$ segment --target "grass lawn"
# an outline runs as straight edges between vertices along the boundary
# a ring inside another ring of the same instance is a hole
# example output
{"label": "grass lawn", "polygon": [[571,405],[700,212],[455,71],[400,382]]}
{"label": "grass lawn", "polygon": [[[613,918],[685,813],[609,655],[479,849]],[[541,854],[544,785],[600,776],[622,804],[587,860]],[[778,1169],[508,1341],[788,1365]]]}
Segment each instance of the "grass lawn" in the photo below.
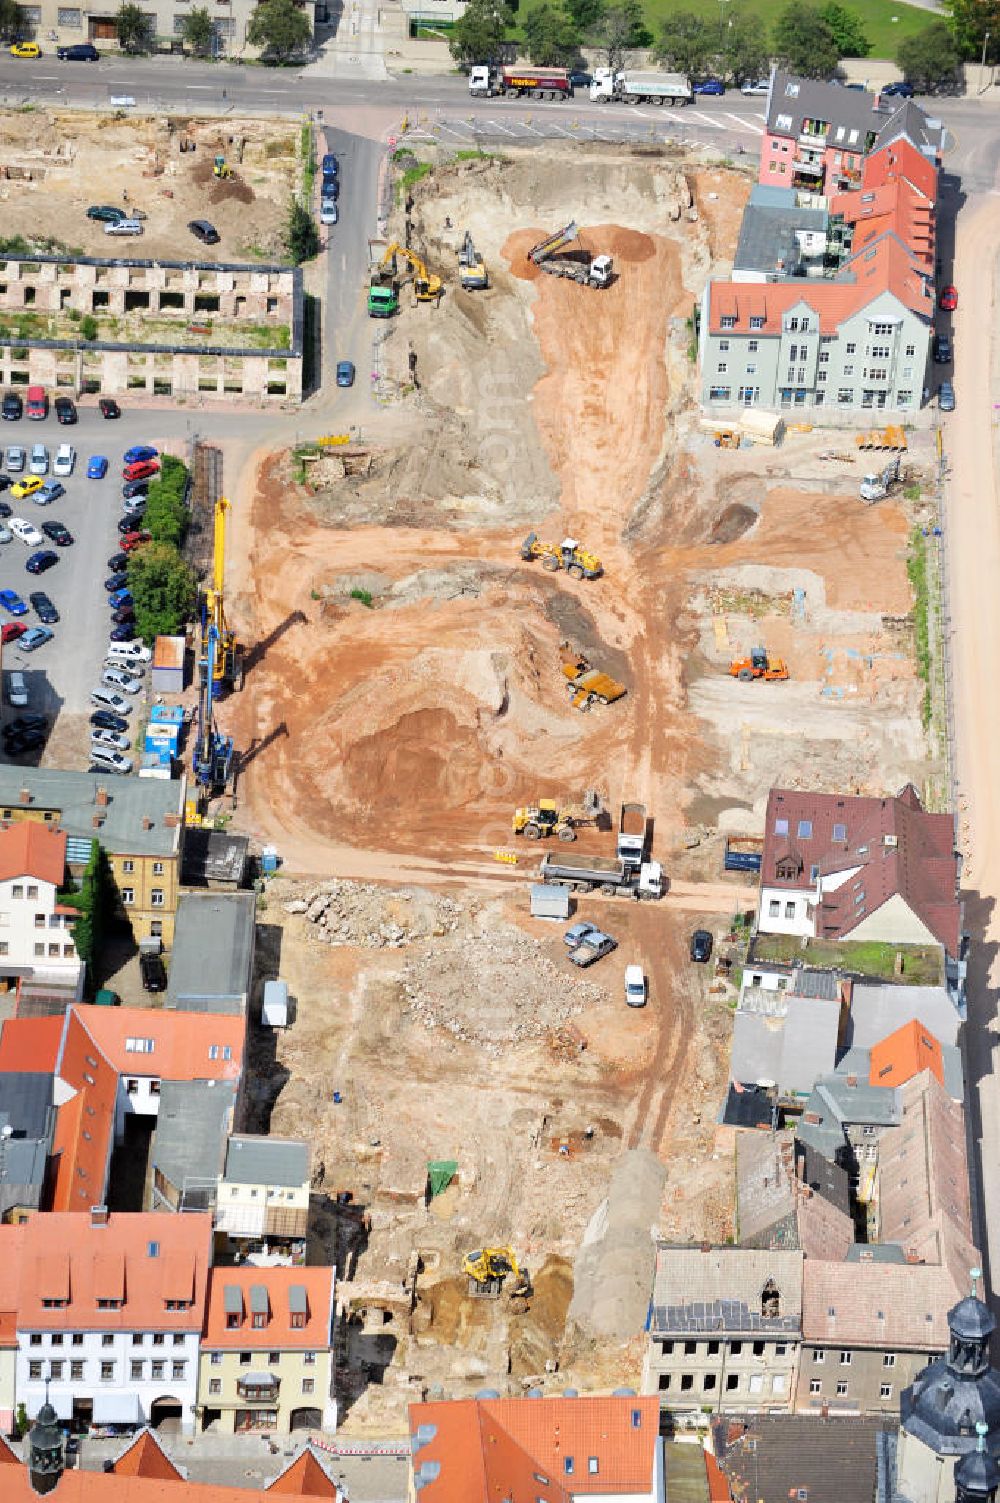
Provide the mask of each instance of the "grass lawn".
{"label": "grass lawn", "polygon": [[[859,16],[871,46],[870,59],[894,59],[897,45],[901,39],[920,31],[938,17],[933,13],[905,4],[895,4],[890,0],[841,0],[847,9]],[[681,10],[718,18],[730,0],[643,0],[643,9],[648,27],[657,37],[661,20]],[[770,29],[788,0],[739,0],[741,8],[748,14],[760,15]],[[524,0],[520,14],[530,11],[541,0]]]}
{"label": "grass lawn", "polygon": [[[757,934],[745,970],[765,961],[792,963],[797,961],[804,965],[821,968],[836,968],[846,972],[908,985],[940,985],[943,981],[943,962],[940,947],[870,942],[808,940],[805,944],[796,936]],[[902,956],[902,970],[896,975],[896,955]]]}

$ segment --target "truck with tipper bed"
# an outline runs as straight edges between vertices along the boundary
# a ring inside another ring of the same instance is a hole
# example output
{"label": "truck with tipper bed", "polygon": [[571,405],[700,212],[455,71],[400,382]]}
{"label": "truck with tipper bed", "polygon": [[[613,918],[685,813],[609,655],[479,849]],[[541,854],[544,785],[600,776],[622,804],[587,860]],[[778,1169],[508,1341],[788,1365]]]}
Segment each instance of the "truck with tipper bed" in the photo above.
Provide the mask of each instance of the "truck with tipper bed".
{"label": "truck with tipper bed", "polygon": [[474,65],[469,72],[469,93],[474,96],[491,98],[497,95],[512,97],[565,98],[573,96],[573,87],[567,70],[555,67],[509,66],[484,65]]}
{"label": "truck with tipper bed", "polygon": [[594,72],[589,91],[591,102],[620,102],[634,104],[652,104],[666,106],[679,106],[690,103],[693,96],[689,79],[683,74],[652,71],[646,72],[631,71],[615,72],[605,67],[599,67]]}
{"label": "truck with tipper bed", "polygon": [[637,803],[622,803],[620,813],[619,829],[617,841],[617,854],[618,858],[636,867],[641,866],[646,854],[647,838],[647,812],[644,805]]}
{"label": "truck with tipper bed", "polygon": [[389,243],[383,239],[368,239],[369,263],[369,288],[367,300],[367,311],[370,318],[390,318],[398,311],[398,292],[393,263],[385,260]]}
{"label": "truck with tipper bed", "polygon": [[663,892],[662,868],[659,862],[649,861],[638,865],[622,859],[589,855],[565,854],[561,852],[542,857],[538,872],[539,879],[542,883],[563,885],[578,893],[597,890],[607,895],[624,895],[648,901],[661,897]]}

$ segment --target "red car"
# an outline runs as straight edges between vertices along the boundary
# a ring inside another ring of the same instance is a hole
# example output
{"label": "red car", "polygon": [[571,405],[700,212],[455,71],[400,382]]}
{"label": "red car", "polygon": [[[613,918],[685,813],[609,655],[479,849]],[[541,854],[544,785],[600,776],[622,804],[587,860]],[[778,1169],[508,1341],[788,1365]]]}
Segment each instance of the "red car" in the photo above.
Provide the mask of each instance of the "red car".
{"label": "red car", "polygon": [[146,460],[125,465],[122,471],[123,479],[128,482],[139,480],[153,476],[159,472],[160,466],[158,460]]}
{"label": "red car", "polygon": [[24,634],[27,628],[23,624],[16,622],[5,623],[0,630],[0,640],[4,644],[18,639]]}
{"label": "red car", "polygon": [[147,531],[134,531],[121,536],[120,545],[121,551],[128,554],[151,540],[151,534]]}
{"label": "red car", "polygon": [[957,289],[952,285],[947,285],[941,291],[939,297],[939,308],[944,311],[952,312],[957,309],[958,298]]}

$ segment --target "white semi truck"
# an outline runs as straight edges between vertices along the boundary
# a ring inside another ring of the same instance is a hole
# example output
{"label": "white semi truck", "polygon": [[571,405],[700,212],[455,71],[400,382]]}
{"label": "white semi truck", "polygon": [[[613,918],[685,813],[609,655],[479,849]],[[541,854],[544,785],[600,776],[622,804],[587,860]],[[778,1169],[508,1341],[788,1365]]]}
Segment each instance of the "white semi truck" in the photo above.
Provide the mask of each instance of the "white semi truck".
{"label": "white semi truck", "polygon": [[643,103],[671,106],[678,106],[690,103],[693,97],[689,79],[680,73],[626,71],[615,73],[609,68],[599,67],[594,72],[589,89],[591,101],[621,102],[637,104]]}

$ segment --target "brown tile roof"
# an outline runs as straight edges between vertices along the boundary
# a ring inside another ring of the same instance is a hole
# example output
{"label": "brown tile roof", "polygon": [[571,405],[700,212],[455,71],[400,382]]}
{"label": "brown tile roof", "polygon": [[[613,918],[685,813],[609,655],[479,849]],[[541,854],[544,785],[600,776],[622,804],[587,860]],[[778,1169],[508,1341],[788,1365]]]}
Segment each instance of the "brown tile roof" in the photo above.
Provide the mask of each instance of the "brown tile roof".
{"label": "brown tile roof", "polygon": [[338,1489],[308,1445],[268,1486],[264,1491],[299,1497],[320,1497],[334,1499],[338,1497]]}
{"label": "brown tile roof", "polygon": [[[202,1331],[213,1220],[208,1212],[174,1216],[151,1213],[110,1213],[106,1225],[95,1224],[90,1214],[50,1212],[31,1216],[22,1228],[0,1225],[0,1260],[19,1255],[18,1328],[37,1330],[133,1330],[137,1321],[147,1329],[169,1331]],[[124,1267],[124,1299],[121,1309],[99,1309],[100,1291],[109,1272],[116,1278],[119,1259]],[[193,1303],[187,1310],[167,1309],[167,1304],[185,1296]],[[46,1307],[43,1301],[69,1299],[64,1307]],[[181,1265],[187,1273],[179,1285],[175,1269]],[[22,1233],[18,1242],[10,1233]]]}
{"label": "brown tile roof", "polygon": [[929,1070],[941,1085],[944,1081],[944,1070],[941,1044],[934,1035],[917,1020],[912,1020],[871,1048],[869,1083],[874,1086],[894,1087],[904,1084],[925,1069]]}
{"label": "brown tile roof", "polygon": [[826,1418],[808,1415],[754,1415],[741,1422],[719,1418],[710,1424],[718,1456],[737,1503],[791,1503],[800,1495],[812,1503],[870,1503],[876,1493],[877,1433],[889,1427],[885,1416],[870,1420],[859,1416]]}
{"label": "brown tile roof", "polygon": [[948,1267],[940,1265],[852,1261],[847,1263],[807,1258],[803,1267],[802,1341],[820,1345],[938,1352],[948,1347],[947,1311],[968,1291],[968,1280],[957,1288]]}
{"label": "brown tile roof", "polygon": [[[257,1488],[246,1489],[224,1485],[90,1471],[69,1470],[63,1473],[51,1497],[58,1503],[248,1503],[263,1496]],[[38,1494],[32,1487],[27,1467],[21,1464],[8,1468],[3,1477],[3,1503],[38,1503]],[[311,1497],[303,1496],[304,1503],[328,1503],[329,1493]]]}
{"label": "brown tile roof", "polygon": [[[768,797],[761,875],[764,885],[801,891],[814,886],[809,873],[815,865],[824,877],[859,868],[858,877],[824,893],[816,918],[816,937],[841,940],[897,893],[950,955],[957,955],[960,925],[953,816],[925,812],[911,784],[895,797],[880,798],[843,796],[804,790],[773,788]],[[789,859],[799,874],[787,878],[777,876],[776,862]],[[834,830],[843,826],[843,838],[834,839]]]}
{"label": "brown tile roof", "polygon": [[58,887],[62,885],[65,874],[67,837],[65,831],[55,829],[37,820],[20,820],[10,826],[0,829],[0,881],[29,876]]}
{"label": "brown tile roof", "polygon": [[[899,1243],[909,1255],[928,1261],[942,1262],[951,1248],[942,1239],[946,1222],[962,1244],[971,1244],[973,1237],[964,1109],[961,1103],[954,1101],[928,1070],[904,1083],[898,1093],[901,1110],[900,1125],[887,1129],[880,1137],[877,1182],[880,1241]],[[969,1266],[955,1271],[960,1283],[965,1284]]]}
{"label": "brown tile roof", "polygon": [[161,1480],[184,1481],[183,1475],[166,1454],[152,1429],[143,1428],[113,1463],[112,1470],[115,1475],[124,1476],[156,1478]]}
{"label": "brown tile roof", "polygon": [[543,1488],[547,1503],[570,1503],[570,1495],[644,1492],[650,1489],[658,1434],[659,1406],[657,1397],[616,1396],[458,1400],[410,1405],[411,1437],[417,1438],[421,1426],[433,1431],[433,1437],[414,1450],[413,1467],[417,1474],[423,1464],[437,1462],[441,1471],[421,1489],[421,1503],[495,1503],[504,1498],[535,1498]]}

